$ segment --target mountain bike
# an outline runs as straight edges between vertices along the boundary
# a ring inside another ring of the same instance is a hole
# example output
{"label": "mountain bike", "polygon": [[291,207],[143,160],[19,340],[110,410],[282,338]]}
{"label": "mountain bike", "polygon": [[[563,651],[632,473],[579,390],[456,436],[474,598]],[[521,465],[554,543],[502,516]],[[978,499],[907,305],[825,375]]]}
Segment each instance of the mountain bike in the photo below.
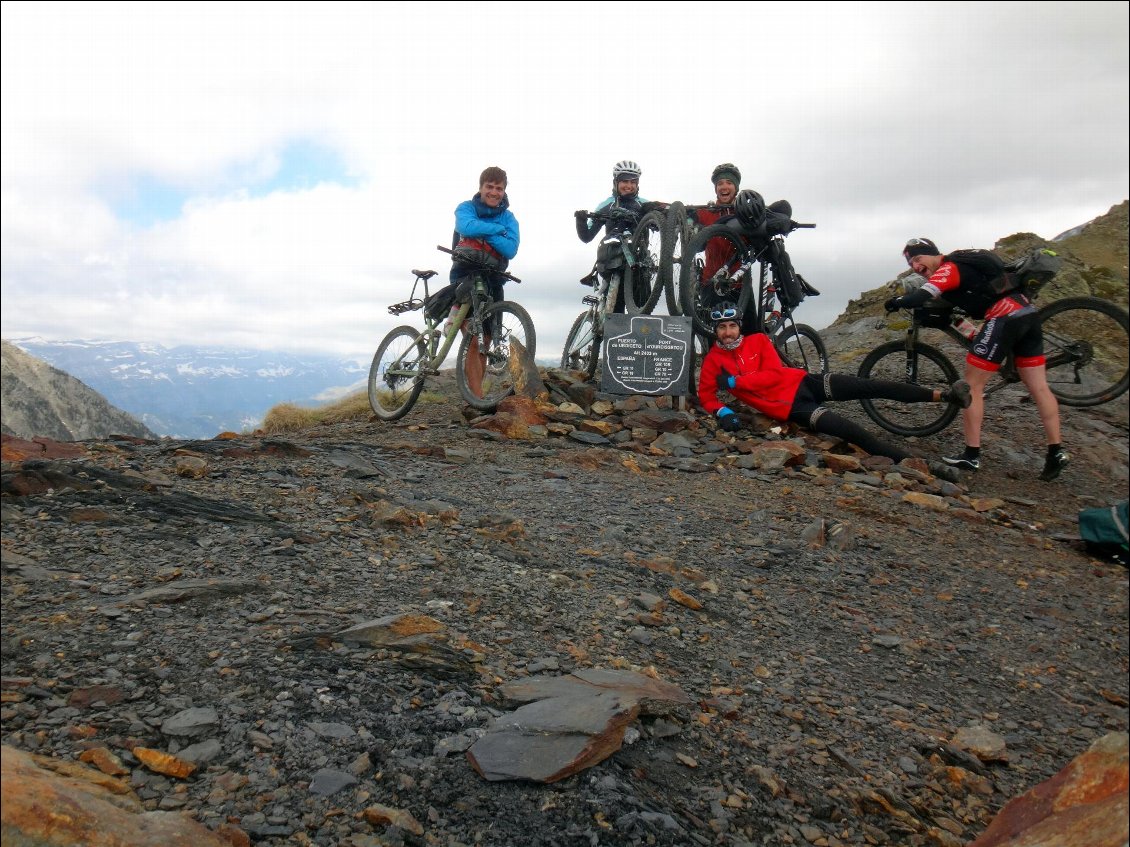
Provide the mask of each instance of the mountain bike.
{"label": "mountain bike", "polygon": [[[517,284],[522,281],[511,274],[491,268],[488,264],[460,257],[460,262],[471,267],[471,272],[460,285],[457,300],[463,300],[456,314],[443,326],[449,315],[447,308],[425,309],[429,299],[428,280],[437,274],[434,270],[411,270],[415,277],[409,299],[388,307],[389,313],[396,316],[424,308],[425,327],[423,333],[408,325],[396,327],[385,336],[374,355],[368,378],[368,398],[374,413],[382,420],[393,421],[403,417],[417,401],[428,377],[437,375],[462,327],[467,324],[457,351],[455,377],[462,397],[473,409],[490,412],[515,389],[510,359],[525,352],[533,360],[536,342],[533,322],[524,308],[511,300],[494,301],[489,292],[486,275],[493,273]],[[465,366],[472,341],[485,357],[482,395],[474,394],[467,383]],[[421,282],[423,286],[423,299],[416,296]],[[439,251],[452,254],[452,249],[436,246]]]}
{"label": "mountain bike", "polygon": [[625,311],[629,314],[650,313],[663,289],[655,284],[658,274],[663,215],[659,210],[650,211],[642,217],[632,233],[620,227],[633,219],[630,214],[614,207],[589,213],[591,220],[611,223],[612,233],[602,238],[597,259],[591,272],[580,280],[581,284],[593,287],[594,293],[583,297],[582,301],[588,308],[576,318],[567,336],[561,359],[561,368],[580,371],[591,379],[597,370],[606,317],[614,313],[619,291],[623,290]]}
{"label": "mountain bike", "polygon": [[[806,296],[815,296],[820,293],[796,273],[784,245],[784,237],[799,228],[813,228],[816,224],[803,224],[772,213],[756,230],[745,229],[736,218],[701,228],[690,239],[681,257],[679,289],[683,315],[691,316],[696,333],[711,341],[714,337],[710,311],[721,301],[735,302],[742,316],[755,309],[755,327],[769,335],[785,363],[814,373],[828,372],[828,357],[824,343],[817,331],[808,325],[794,322],[793,311]],[[759,265],[756,293],[754,289],[753,267]]]}
{"label": "mountain bike", "polygon": [[[1130,315],[1115,303],[1091,295],[1055,300],[1038,310],[1044,341],[1048,385],[1058,401],[1070,407],[1088,407],[1110,402],[1125,393],[1130,383],[1130,352]],[[884,343],[867,354],[857,371],[860,377],[906,381],[934,388],[957,380],[960,374],[946,352],[919,339],[921,329],[939,329],[951,343],[946,346],[958,353],[970,350],[977,328],[962,311],[944,304],[930,304],[911,310],[911,321],[904,340]],[[860,400],[863,409],[876,424],[893,433],[904,436],[927,436],[945,429],[958,414],[958,407],[946,404],[903,404],[879,400]],[[997,378],[984,388],[985,397],[1021,380],[1011,353],[1002,365]]]}
{"label": "mountain bike", "polygon": [[659,208],[653,208],[637,220],[635,214],[616,206],[609,206],[587,214],[591,220],[606,225],[606,231],[599,243],[597,259],[589,275],[581,279],[581,283],[595,286],[595,279],[599,276],[607,277],[611,294],[610,303],[616,304],[618,297],[627,314],[650,313],[661,291],[656,291],[656,281],[659,273],[660,247],[663,224],[663,211]]}

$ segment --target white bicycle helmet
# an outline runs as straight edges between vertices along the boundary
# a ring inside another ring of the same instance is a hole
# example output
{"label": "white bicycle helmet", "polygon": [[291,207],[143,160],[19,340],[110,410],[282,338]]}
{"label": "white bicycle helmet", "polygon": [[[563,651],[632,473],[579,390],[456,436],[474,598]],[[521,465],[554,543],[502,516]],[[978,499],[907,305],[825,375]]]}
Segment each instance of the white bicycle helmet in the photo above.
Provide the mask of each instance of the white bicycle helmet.
{"label": "white bicycle helmet", "polygon": [[634,160],[621,160],[614,165],[613,172],[613,180],[617,181],[623,178],[635,179],[639,179],[642,173],[640,166]]}

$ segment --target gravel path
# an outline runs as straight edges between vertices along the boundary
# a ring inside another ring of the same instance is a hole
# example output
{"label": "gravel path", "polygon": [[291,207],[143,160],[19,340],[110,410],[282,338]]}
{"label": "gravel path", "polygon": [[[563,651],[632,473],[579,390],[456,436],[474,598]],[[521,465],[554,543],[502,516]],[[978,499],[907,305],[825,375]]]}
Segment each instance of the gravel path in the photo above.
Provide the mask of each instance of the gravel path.
{"label": "gravel path", "polygon": [[[960,845],[978,835],[1005,801],[1052,775],[1096,738],[1127,727],[1127,570],[1091,559],[1071,540],[1077,510],[1126,497],[1126,407],[1064,413],[1076,461],[1055,485],[1035,482],[1041,452],[1033,408],[996,398],[984,468],[965,488],[878,463],[836,472],[821,457],[832,445],[786,432],[805,449],[797,467],[742,467],[744,440],[728,443],[701,418],[671,455],[653,455],[633,441],[594,446],[553,435],[518,441],[466,426],[456,402],[422,403],[397,426],[359,420],[287,435],[198,442],[87,441],[82,459],[4,464],[3,528],[3,742],[70,760],[102,747],[119,759],[146,808],[187,811],[210,828],[232,822],[262,844],[561,845],[814,844]],[[636,720],[615,755],[558,783],[486,782],[463,754],[511,704],[501,697],[505,682],[586,668],[641,670],[680,687],[695,704],[672,715]],[[358,623],[410,612],[441,624],[451,648],[417,652],[345,642],[334,634]],[[141,764],[137,748],[156,748],[198,765],[187,779],[159,774]],[[38,478],[50,490],[16,496]],[[930,456],[950,443],[919,445]]]}

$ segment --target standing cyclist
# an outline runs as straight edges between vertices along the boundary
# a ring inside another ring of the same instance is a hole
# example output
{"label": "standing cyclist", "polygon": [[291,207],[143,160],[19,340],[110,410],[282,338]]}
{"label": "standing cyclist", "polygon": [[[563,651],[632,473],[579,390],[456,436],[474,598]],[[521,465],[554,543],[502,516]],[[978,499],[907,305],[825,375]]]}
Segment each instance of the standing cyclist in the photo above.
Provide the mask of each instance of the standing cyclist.
{"label": "standing cyclist", "polygon": [[[506,171],[494,165],[485,169],[480,175],[478,192],[470,200],[460,203],[455,210],[454,260],[450,275],[451,282],[460,282],[472,273],[474,266],[460,262],[461,254],[483,261],[503,272],[518,250],[520,239],[519,224],[510,210],[506,190],[508,182]],[[479,351],[477,339],[471,339],[465,363],[465,372],[468,387],[477,397],[482,395],[482,380],[485,369],[485,354]],[[491,298],[497,302],[505,299],[503,293],[504,277],[496,274],[484,274]],[[485,333],[489,344],[491,332],[489,328]]]}
{"label": "standing cyclist", "polygon": [[985,322],[973,341],[966,359],[965,377],[972,390],[972,402],[963,412],[964,451],[960,455],[943,459],[950,465],[975,472],[980,466],[981,435],[984,412],[983,392],[985,386],[1009,353],[1013,353],[1018,373],[1036,405],[1048,442],[1044,467],[1039,478],[1044,481],[1054,480],[1068,464],[1070,456],[1062,447],[1058,404],[1047,383],[1040,317],[1029,299],[1020,289],[997,293],[991,283],[1003,273],[1003,262],[988,251],[961,251],[944,256],[930,239],[912,237],[904,247],[903,256],[914,272],[928,279],[917,291],[887,300],[884,305],[888,312],[921,306],[931,298],[939,297]]}
{"label": "standing cyclist", "polygon": [[[605,224],[591,220],[588,210],[579,210],[574,213],[578,238],[585,243],[591,242],[604,226],[609,235],[617,234],[623,237],[630,236],[648,209],[644,206],[649,202],[639,196],[639,182],[643,170],[633,160],[622,160],[614,165],[612,175],[614,193],[598,204],[594,211],[610,210],[615,217]],[[613,263],[621,259],[621,247],[619,243],[606,245],[602,244],[598,251],[598,264]],[[614,309],[615,313],[623,313],[625,309],[624,291],[622,286],[618,289]]]}

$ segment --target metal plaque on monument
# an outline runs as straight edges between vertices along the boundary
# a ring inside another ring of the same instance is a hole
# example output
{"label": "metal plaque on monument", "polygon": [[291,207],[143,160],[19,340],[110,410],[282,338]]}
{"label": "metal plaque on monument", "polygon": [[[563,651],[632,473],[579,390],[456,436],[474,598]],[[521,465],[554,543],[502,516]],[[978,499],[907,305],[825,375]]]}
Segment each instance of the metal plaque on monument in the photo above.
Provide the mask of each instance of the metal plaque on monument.
{"label": "metal plaque on monument", "polygon": [[692,320],[687,316],[613,314],[606,319],[602,349],[602,371],[601,390],[614,394],[686,395],[688,390],[693,344]]}

